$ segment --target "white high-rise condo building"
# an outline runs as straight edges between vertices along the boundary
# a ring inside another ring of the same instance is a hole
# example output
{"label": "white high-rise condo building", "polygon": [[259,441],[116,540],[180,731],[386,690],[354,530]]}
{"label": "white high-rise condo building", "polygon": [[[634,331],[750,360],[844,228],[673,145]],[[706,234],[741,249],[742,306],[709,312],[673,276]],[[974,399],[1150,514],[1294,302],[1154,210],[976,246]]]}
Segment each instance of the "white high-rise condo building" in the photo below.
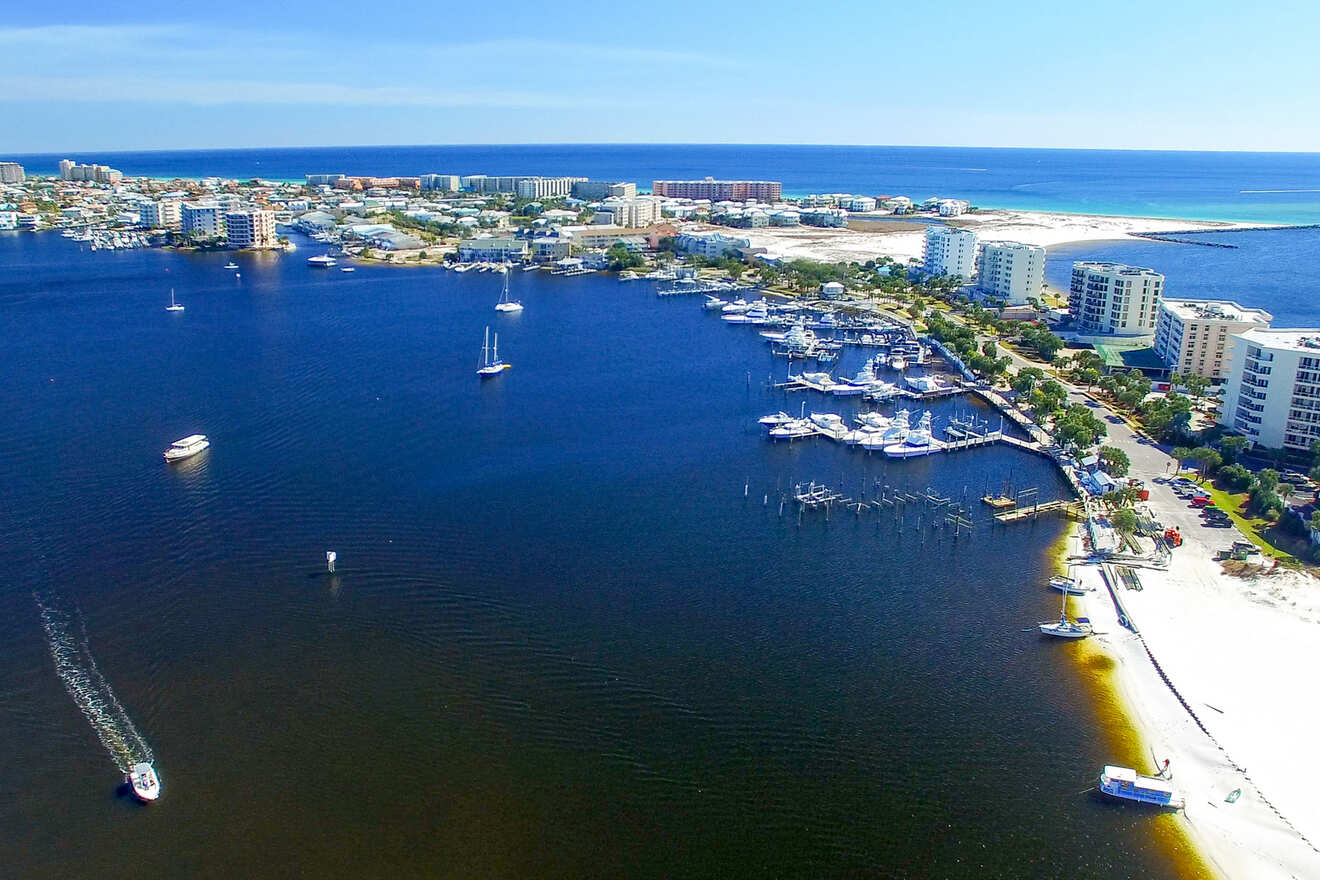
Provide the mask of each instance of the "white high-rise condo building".
{"label": "white high-rise condo building", "polygon": [[0,183],[12,184],[13,183],[21,183],[25,181],[25,172],[23,166],[14,162],[0,162]]}
{"label": "white high-rise condo building", "polygon": [[955,227],[931,225],[927,227],[925,237],[923,267],[928,274],[960,277],[965,280],[970,280],[975,272],[976,260],[976,235],[974,231]]}
{"label": "white high-rise condo building", "polygon": [[1198,375],[1211,380],[1221,380],[1228,375],[1235,335],[1256,328],[1268,328],[1272,320],[1270,313],[1260,309],[1245,308],[1235,302],[1179,299],[1163,299],[1158,313],[1154,344],[1155,353],[1175,372]]}
{"label": "white high-rise condo building", "polygon": [[1005,300],[1011,305],[1022,305],[1027,303],[1028,299],[1040,297],[1044,284],[1045,248],[1007,241],[988,241],[982,245],[978,260],[977,287],[989,295]]}
{"label": "white high-rise condo building", "polygon": [[224,210],[217,202],[188,203],[184,202],[181,207],[181,231],[185,233],[192,233],[212,237],[218,237],[224,233]]}
{"label": "white high-rise condo building", "polygon": [[1256,444],[1266,447],[1308,450],[1312,442],[1320,439],[1320,330],[1278,329],[1251,329],[1237,334],[1225,389],[1221,423]]}
{"label": "white high-rise condo building", "polygon": [[1077,261],[1073,266],[1069,301],[1075,329],[1082,336],[1105,336],[1136,337],[1153,335],[1165,276],[1150,269],[1105,262]]}
{"label": "white high-rise condo building", "polygon": [[178,229],[181,224],[181,209],[180,204],[177,200],[166,199],[154,202],[143,202],[139,204],[139,225],[146,228]]}
{"label": "white high-rise condo building", "polygon": [[224,213],[228,247],[236,249],[273,247],[276,243],[274,211],[255,209],[242,209]]}

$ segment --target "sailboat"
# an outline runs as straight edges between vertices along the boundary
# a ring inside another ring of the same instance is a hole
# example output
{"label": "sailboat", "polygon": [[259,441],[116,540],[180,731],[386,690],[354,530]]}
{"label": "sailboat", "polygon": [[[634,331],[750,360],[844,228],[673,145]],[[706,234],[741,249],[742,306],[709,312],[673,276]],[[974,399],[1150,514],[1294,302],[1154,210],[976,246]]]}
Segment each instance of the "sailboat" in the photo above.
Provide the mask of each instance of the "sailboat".
{"label": "sailboat", "polygon": [[504,278],[502,295],[496,306],[496,310],[502,312],[519,312],[523,310],[523,305],[517,301],[511,301],[509,297],[509,268],[507,264],[502,268]]}
{"label": "sailboat", "polygon": [[512,364],[507,364],[498,357],[498,333],[494,334],[494,345],[491,344],[491,337],[490,328],[486,327],[485,339],[482,352],[482,365],[477,372],[483,379],[498,375],[507,369],[511,368]]}
{"label": "sailboat", "polygon": [[173,288],[171,288],[171,301],[170,305],[166,307],[166,311],[177,312],[181,312],[185,310],[185,306],[176,302]]}
{"label": "sailboat", "polygon": [[1087,637],[1093,633],[1093,626],[1087,618],[1077,618],[1075,622],[1067,619],[1066,606],[1069,593],[1064,589],[1062,596],[1060,617],[1057,622],[1043,622],[1039,624],[1040,632],[1045,635],[1061,638],[1077,639]]}

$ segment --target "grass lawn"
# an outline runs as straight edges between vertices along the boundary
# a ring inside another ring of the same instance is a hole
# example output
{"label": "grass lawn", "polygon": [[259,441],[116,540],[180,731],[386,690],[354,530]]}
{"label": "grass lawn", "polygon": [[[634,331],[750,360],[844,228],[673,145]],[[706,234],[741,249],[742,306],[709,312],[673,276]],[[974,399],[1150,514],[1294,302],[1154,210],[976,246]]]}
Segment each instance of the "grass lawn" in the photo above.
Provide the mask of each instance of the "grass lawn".
{"label": "grass lawn", "polygon": [[1246,537],[1259,547],[1264,555],[1279,560],[1281,564],[1299,567],[1305,566],[1305,562],[1273,542],[1287,539],[1290,544],[1292,540],[1277,533],[1277,529],[1273,524],[1261,518],[1252,516],[1242,511],[1247,498],[1247,493],[1232,493],[1219,489],[1210,481],[1192,477],[1214,501],[1216,507],[1223,511]]}

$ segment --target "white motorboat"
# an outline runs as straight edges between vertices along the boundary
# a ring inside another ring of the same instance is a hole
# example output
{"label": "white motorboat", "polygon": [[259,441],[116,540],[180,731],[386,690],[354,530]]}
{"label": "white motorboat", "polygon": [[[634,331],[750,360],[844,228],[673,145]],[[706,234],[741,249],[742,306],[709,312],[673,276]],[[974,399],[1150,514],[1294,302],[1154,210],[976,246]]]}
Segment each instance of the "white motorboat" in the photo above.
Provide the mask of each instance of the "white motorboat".
{"label": "white motorboat", "polygon": [[130,784],[134,795],[141,802],[148,803],[156,801],[160,796],[162,786],[158,775],[150,763],[143,762],[133,765],[127,776],[127,780]]}
{"label": "white motorboat", "polygon": [[892,424],[893,419],[876,412],[864,412],[854,418],[860,425],[875,430],[883,430],[888,428]]}
{"label": "white motorboat", "polygon": [[816,426],[808,419],[795,419],[774,428],[769,432],[769,437],[773,439],[795,439],[810,436],[816,433]]}
{"label": "white motorboat", "polygon": [[747,305],[741,312],[729,312],[727,306],[723,309],[722,320],[728,323],[737,324],[759,324],[764,322],[768,316],[768,307],[764,300]]}
{"label": "white motorboat", "polygon": [[729,305],[729,302],[718,297],[708,294],[706,302],[703,304],[703,308],[708,311],[722,310],[725,306]]}
{"label": "white motorboat", "polygon": [[1106,765],[1099,777],[1099,789],[1103,794],[1115,798],[1160,807],[1178,810],[1185,807],[1186,800],[1171,784],[1167,779],[1140,775],[1130,768]]}
{"label": "white motorboat", "polygon": [[825,391],[837,384],[829,373],[823,372],[805,372],[796,377],[799,381],[818,391]]}
{"label": "white motorboat", "polygon": [[889,366],[896,371],[904,371],[907,367],[907,360],[902,354],[893,354],[889,360]]}
{"label": "white motorboat", "polygon": [[1079,581],[1073,578],[1064,576],[1052,576],[1049,581],[1049,586],[1053,589],[1064,593],[1068,595],[1077,596],[1085,595],[1088,591]]}
{"label": "white motorboat", "polygon": [[184,305],[180,304],[175,301],[175,296],[173,288],[171,288],[170,297],[170,305],[166,307],[166,310],[172,312],[181,312],[185,310]]}
{"label": "white motorboat", "polygon": [[877,381],[868,388],[866,393],[869,398],[875,400],[888,400],[898,395],[901,391],[896,384],[884,381]]}
{"label": "white motorboat", "polygon": [[929,375],[923,375],[921,376],[905,376],[903,381],[914,391],[924,394],[945,390],[945,386],[937,377]]}
{"label": "white motorboat", "polygon": [[482,378],[488,378],[500,374],[513,366],[504,362],[498,357],[498,333],[494,333],[494,342],[492,346],[490,328],[486,326],[485,337],[482,352],[482,363],[477,372]]}
{"label": "white motorboat", "polygon": [[758,421],[760,425],[772,428],[794,421],[794,417],[782,411],[778,413],[761,417]]}
{"label": "white motorboat", "polygon": [[355,267],[340,267],[340,271],[344,273],[351,273],[355,271]]}
{"label": "white motorboat", "polygon": [[743,298],[737,298],[731,302],[725,303],[721,308],[722,313],[727,314],[740,314],[746,311],[749,305]]}
{"label": "white motorboat", "polygon": [[911,429],[903,440],[884,448],[884,454],[889,457],[904,458],[922,456],[938,451],[939,447],[934,440],[931,429],[932,417],[930,411],[924,411],[916,427]]}
{"label": "white motorboat", "polygon": [[240,266],[231,260],[223,267],[227,270],[236,270]]}
{"label": "white motorboat", "polygon": [[206,435],[194,434],[174,442],[163,453],[164,459],[168,462],[174,462],[189,458],[209,448],[210,444]]}
{"label": "white motorboat", "polygon": [[524,307],[519,301],[514,301],[510,299],[509,290],[509,270],[506,265],[502,270],[504,278],[502,294],[495,308],[497,311],[509,313],[521,312]]}
{"label": "white motorboat", "polygon": [[809,420],[821,430],[836,439],[842,436],[848,429],[842,417],[833,413],[812,413]]}
{"label": "white motorboat", "polygon": [[316,268],[329,268],[335,266],[337,261],[332,257],[326,254],[309,257],[306,262],[309,265]]}

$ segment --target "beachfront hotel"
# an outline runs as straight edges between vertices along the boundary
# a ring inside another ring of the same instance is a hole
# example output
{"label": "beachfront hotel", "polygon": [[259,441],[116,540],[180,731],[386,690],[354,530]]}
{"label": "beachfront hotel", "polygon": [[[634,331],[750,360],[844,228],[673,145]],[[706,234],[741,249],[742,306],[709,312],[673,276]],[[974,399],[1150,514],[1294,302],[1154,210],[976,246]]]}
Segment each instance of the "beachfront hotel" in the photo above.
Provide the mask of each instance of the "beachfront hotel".
{"label": "beachfront hotel", "polygon": [[1045,248],[1008,241],[988,241],[982,245],[977,264],[977,287],[988,295],[1002,299],[1011,305],[1026,305],[1029,299],[1040,297],[1044,284]]}
{"label": "beachfront hotel", "polygon": [[1308,450],[1311,443],[1320,438],[1320,330],[1278,329],[1255,328],[1236,334],[1220,423],[1258,445],[1274,449]]}
{"label": "beachfront hotel", "polygon": [[926,273],[935,276],[956,276],[968,281],[973,277],[976,266],[976,235],[974,231],[955,227],[931,225],[926,228],[923,256],[923,268]]}
{"label": "beachfront hotel", "polygon": [[1256,328],[1269,328],[1273,315],[1261,309],[1246,308],[1235,302],[1180,299],[1162,299],[1158,312],[1154,345],[1155,352],[1171,370],[1186,375],[1197,375],[1215,381],[1223,380],[1228,374],[1235,335]]}
{"label": "beachfront hotel", "polygon": [[1070,287],[1069,303],[1075,329],[1079,336],[1149,337],[1153,334],[1165,276],[1150,269],[1107,262],[1078,261],[1074,263]]}
{"label": "beachfront hotel", "polygon": [[654,180],[652,190],[654,195],[669,198],[708,199],[712,201],[746,201],[775,202],[780,200],[782,195],[782,183],[774,181],[718,180],[709,177],[702,180],[677,181],[673,180]]}
{"label": "beachfront hotel", "polygon": [[23,166],[14,162],[0,162],[0,183],[8,184],[23,183],[26,176]]}

